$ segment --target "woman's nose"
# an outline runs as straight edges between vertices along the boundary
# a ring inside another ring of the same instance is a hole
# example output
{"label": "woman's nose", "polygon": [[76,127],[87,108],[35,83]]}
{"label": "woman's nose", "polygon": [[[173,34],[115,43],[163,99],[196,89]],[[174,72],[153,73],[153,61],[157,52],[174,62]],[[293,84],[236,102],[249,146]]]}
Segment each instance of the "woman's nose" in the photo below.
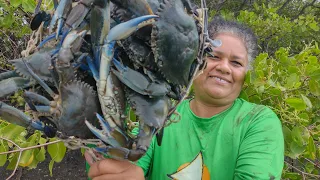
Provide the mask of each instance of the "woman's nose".
{"label": "woman's nose", "polygon": [[230,74],[231,71],[229,61],[228,59],[221,59],[218,63],[216,67],[216,70],[224,74]]}

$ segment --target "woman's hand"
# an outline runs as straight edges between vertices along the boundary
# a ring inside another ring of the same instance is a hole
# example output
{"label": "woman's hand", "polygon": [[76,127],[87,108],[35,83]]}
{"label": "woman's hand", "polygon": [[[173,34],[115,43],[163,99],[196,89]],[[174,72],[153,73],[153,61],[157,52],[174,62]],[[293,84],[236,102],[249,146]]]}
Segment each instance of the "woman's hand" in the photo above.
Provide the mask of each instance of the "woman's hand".
{"label": "woman's hand", "polygon": [[85,158],[88,163],[89,163],[90,167],[88,174],[89,178],[92,178],[92,180],[144,180],[144,175],[143,170],[139,167],[127,161],[123,161],[111,159],[104,159],[100,161],[94,162],[93,158],[91,156],[87,151],[85,154]]}

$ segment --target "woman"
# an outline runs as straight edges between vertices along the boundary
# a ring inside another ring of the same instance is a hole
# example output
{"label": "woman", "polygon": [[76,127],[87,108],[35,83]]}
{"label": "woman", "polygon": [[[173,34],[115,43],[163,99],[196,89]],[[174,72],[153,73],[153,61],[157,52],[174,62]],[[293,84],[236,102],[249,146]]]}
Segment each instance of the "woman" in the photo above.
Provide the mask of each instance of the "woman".
{"label": "woman", "polygon": [[159,179],[249,179],[280,179],[284,160],[284,141],[280,121],[274,112],[265,106],[253,104],[239,98],[246,74],[251,65],[256,53],[256,38],[251,30],[237,23],[225,21],[221,19],[214,19],[209,26],[209,35],[211,39],[221,40],[222,45],[207,53],[206,67],[202,74],[197,77],[194,82],[194,91],[195,95],[193,99],[186,100],[176,109],[181,115],[180,123],[172,124],[164,130],[164,135],[161,146],[158,146],[154,139],[147,152],[135,165],[129,162],[108,159],[93,163],[92,159],[86,154],[86,158],[91,166],[88,176],[95,180],[100,179],[144,179],[144,175],[152,180]]}

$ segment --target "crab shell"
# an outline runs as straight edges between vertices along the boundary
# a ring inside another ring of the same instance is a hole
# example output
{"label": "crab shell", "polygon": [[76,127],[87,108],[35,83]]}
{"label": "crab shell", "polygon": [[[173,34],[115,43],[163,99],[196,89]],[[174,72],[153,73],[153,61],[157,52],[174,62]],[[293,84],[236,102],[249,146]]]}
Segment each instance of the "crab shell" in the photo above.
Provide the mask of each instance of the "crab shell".
{"label": "crab shell", "polygon": [[189,81],[189,74],[191,66],[197,55],[199,46],[199,38],[197,29],[194,18],[186,12],[183,4],[180,0],[170,1],[166,0],[162,3],[161,3],[157,13],[156,13],[159,17],[153,25],[152,33],[151,38],[151,45],[155,58],[155,60],[161,72],[167,80],[174,84],[181,85],[187,85]]}

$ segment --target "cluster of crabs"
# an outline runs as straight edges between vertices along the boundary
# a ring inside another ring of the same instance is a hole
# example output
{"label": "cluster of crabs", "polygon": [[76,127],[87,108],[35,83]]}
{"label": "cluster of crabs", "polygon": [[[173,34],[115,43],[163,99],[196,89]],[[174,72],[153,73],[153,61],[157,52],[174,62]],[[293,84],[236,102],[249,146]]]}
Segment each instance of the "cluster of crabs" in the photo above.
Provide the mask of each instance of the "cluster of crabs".
{"label": "cluster of crabs", "polygon": [[[161,135],[164,127],[174,120],[169,118],[175,111],[175,106],[185,98],[194,78],[204,65],[202,58],[205,48],[214,47],[214,42],[207,37],[206,30],[207,26],[205,2],[201,9],[195,9],[188,0],[81,0],[77,1],[67,0],[54,1],[55,7],[54,12],[48,12],[40,11],[41,0],[35,11],[35,15],[30,24],[34,35],[43,36],[43,40],[31,43],[23,53],[24,57],[9,61],[14,65],[14,70],[0,74],[0,97],[5,97],[20,89],[30,89],[23,94],[26,104],[27,115],[22,111],[0,101],[0,118],[12,123],[42,131],[49,137],[56,136],[65,141],[70,148],[86,146],[85,143],[96,144],[94,150],[115,158],[126,159],[133,161],[137,160],[146,152],[153,136],[157,135],[158,144],[161,144]],[[136,123],[130,119],[130,110],[136,114]],[[135,128],[139,129],[137,135],[130,132]]]}

